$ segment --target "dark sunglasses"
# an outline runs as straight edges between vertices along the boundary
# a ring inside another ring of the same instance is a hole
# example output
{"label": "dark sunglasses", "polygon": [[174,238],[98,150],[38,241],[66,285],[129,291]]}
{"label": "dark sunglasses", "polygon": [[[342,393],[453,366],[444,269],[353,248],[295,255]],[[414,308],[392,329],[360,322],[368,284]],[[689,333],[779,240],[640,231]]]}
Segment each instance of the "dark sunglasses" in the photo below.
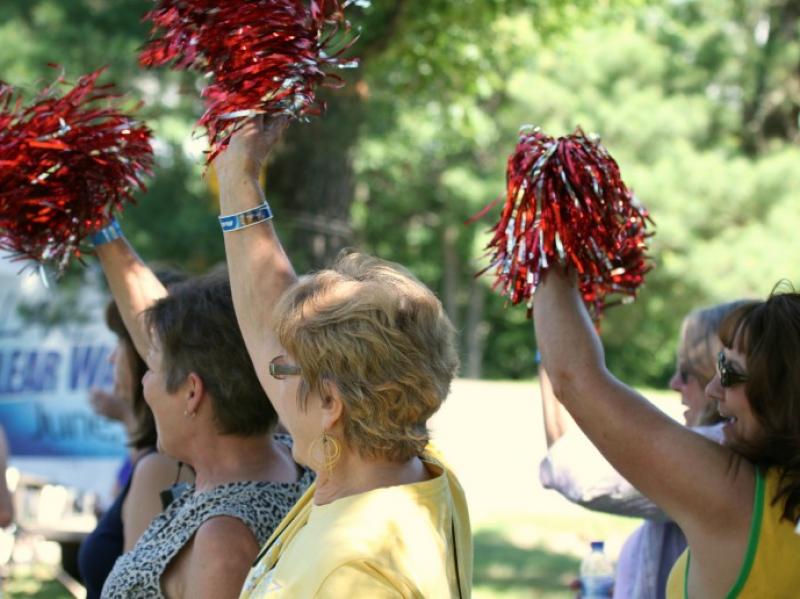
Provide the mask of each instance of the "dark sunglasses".
{"label": "dark sunglasses", "polygon": [[720,383],[725,389],[747,381],[747,376],[736,371],[728,361],[723,351],[718,352],[717,365],[720,377]]}
{"label": "dark sunglasses", "polygon": [[289,376],[296,376],[301,374],[301,369],[299,366],[285,363],[280,361],[285,358],[285,356],[279,355],[272,359],[269,364],[269,372],[272,377],[276,379],[282,380]]}

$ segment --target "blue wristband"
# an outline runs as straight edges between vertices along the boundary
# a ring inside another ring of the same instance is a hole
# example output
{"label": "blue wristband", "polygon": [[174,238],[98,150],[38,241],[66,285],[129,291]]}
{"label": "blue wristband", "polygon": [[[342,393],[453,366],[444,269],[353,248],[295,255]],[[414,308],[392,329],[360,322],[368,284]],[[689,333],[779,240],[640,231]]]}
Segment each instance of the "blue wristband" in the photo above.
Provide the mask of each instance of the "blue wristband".
{"label": "blue wristband", "polygon": [[116,239],[124,237],[120,225],[116,219],[112,219],[108,225],[92,234],[89,238],[91,243],[96,247],[110,242]]}
{"label": "blue wristband", "polygon": [[220,215],[218,219],[223,232],[224,233],[235,231],[260,223],[267,221],[273,218],[273,214],[266,200],[261,205],[235,214],[227,215]]}

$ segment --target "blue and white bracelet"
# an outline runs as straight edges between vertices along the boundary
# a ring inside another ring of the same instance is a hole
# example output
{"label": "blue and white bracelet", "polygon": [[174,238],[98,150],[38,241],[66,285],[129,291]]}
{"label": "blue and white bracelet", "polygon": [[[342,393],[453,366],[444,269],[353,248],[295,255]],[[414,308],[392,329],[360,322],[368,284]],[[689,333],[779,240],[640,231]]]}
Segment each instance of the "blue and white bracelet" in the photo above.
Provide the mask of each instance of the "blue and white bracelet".
{"label": "blue and white bracelet", "polygon": [[89,238],[90,242],[96,247],[110,242],[120,238],[124,237],[121,227],[116,219],[112,219],[105,227],[92,234]]}
{"label": "blue and white bracelet", "polygon": [[273,218],[273,214],[266,199],[261,205],[241,212],[229,215],[220,215],[218,219],[223,232],[224,233],[240,230],[269,220]]}

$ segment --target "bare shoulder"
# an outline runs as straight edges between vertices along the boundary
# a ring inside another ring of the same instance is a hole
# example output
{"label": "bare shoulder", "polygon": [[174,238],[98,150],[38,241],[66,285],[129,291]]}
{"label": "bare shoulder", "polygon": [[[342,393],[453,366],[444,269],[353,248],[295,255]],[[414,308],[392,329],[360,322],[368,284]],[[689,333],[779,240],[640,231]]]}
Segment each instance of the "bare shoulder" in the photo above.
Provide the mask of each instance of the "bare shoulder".
{"label": "bare shoulder", "polygon": [[258,553],[259,547],[255,536],[245,524],[236,518],[225,516],[218,516],[205,521],[196,532],[191,545],[191,554],[188,558],[188,564],[185,580],[186,595],[199,599],[211,598],[218,599],[237,598],[251,565]]}
{"label": "bare shoulder", "polygon": [[751,517],[756,498],[758,473],[756,466],[732,451],[727,450],[729,464],[724,479],[724,485],[729,492],[720,494],[720,503],[715,506],[716,512],[714,520],[718,520],[718,528],[730,530],[732,522],[739,522],[738,536],[746,537],[749,533]]}
{"label": "bare shoulder", "polygon": [[124,532],[124,548],[126,552],[132,548],[152,521],[162,510],[160,495],[161,491],[170,487],[175,480],[177,472],[177,462],[171,458],[155,453],[140,458],[135,467],[128,492],[122,507],[122,516]]}
{"label": "bare shoulder", "polygon": [[228,559],[232,557],[238,557],[243,554],[252,554],[253,559],[260,549],[255,536],[249,527],[239,519],[228,516],[216,516],[204,522],[195,533],[193,552],[201,554],[205,552],[213,553],[217,559]]}
{"label": "bare shoulder", "polygon": [[131,483],[131,493],[136,489],[144,488],[159,491],[170,486],[175,480],[178,470],[178,461],[157,452],[155,452],[142,457],[137,463],[133,475]]}

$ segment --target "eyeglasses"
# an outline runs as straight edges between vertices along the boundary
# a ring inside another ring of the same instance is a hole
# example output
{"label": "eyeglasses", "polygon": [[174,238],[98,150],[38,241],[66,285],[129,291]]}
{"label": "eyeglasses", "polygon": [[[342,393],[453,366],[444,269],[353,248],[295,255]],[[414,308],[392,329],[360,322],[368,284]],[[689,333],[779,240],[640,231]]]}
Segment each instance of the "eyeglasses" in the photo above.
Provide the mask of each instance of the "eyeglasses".
{"label": "eyeglasses", "polygon": [[747,376],[735,370],[725,356],[724,351],[718,352],[717,365],[720,376],[720,383],[725,389],[747,381]]}
{"label": "eyeglasses", "polygon": [[300,375],[302,371],[299,366],[285,363],[280,360],[286,359],[284,355],[279,355],[272,359],[269,364],[269,372],[272,377],[276,379],[282,380],[289,376],[295,376]]}

